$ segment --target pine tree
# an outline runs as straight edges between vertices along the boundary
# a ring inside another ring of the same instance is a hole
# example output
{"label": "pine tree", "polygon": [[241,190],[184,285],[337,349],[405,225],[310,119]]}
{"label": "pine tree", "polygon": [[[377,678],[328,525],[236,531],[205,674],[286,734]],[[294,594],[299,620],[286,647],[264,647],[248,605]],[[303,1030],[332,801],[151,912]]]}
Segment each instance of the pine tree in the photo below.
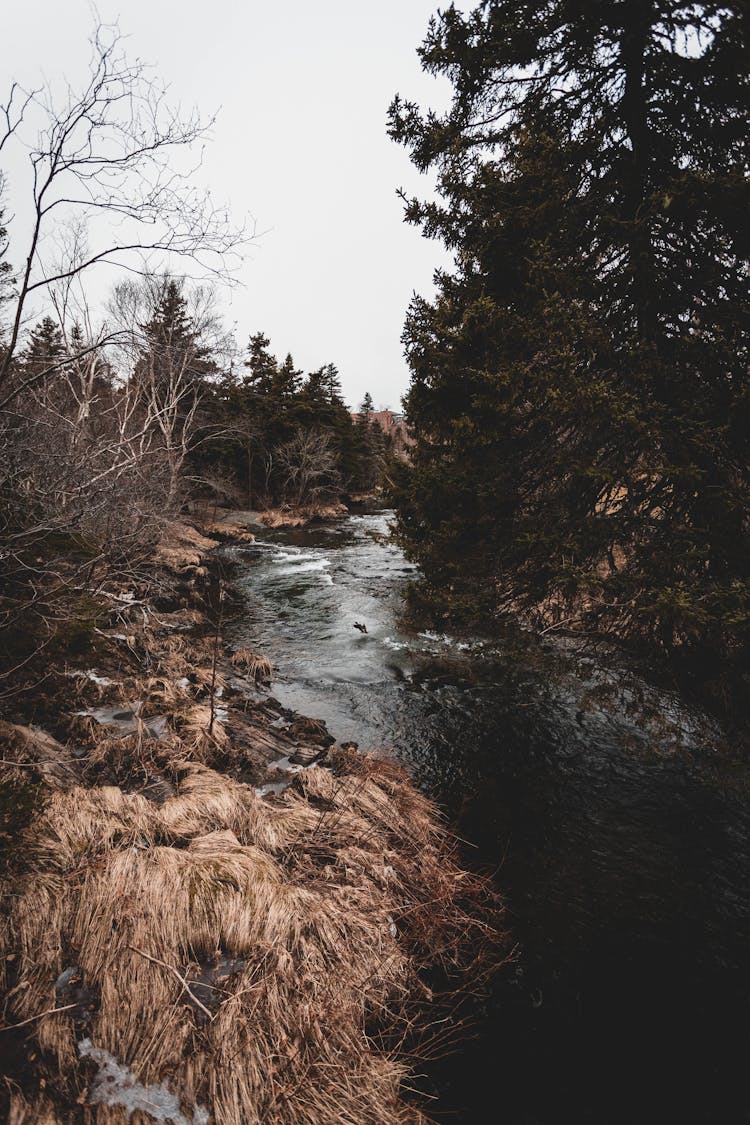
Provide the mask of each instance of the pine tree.
{"label": "pine tree", "polygon": [[379,426],[372,421],[374,406],[371,394],[367,391],[358,411],[355,427],[355,435],[357,459],[357,484],[360,489],[367,490],[374,488],[378,481],[381,458],[384,452],[383,433]]}
{"label": "pine tree", "polygon": [[750,638],[750,530],[748,526],[750,427],[747,276],[747,9],[738,3],[686,5],[670,0],[588,5],[487,0],[466,16],[452,7],[433,20],[420,54],[426,70],[451,78],[453,105],[442,118],[395,99],[389,126],[420,170],[437,169],[440,202],[407,201],[407,218],[455,252],[455,267],[440,274],[436,300],[412,302],[404,336],[413,372],[406,415],[417,436],[413,473],[401,491],[402,533],[433,585],[468,600],[543,610],[546,621],[574,616],[591,626],[645,635],[669,650],[744,658]]}
{"label": "pine tree", "polygon": [[273,384],[273,393],[280,398],[285,399],[291,398],[299,392],[302,382],[302,372],[295,367],[292,355],[288,353],[283,363],[278,368]]}
{"label": "pine tree", "polygon": [[149,321],[142,326],[144,341],[143,350],[148,362],[155,369],[157,376],[167,381],[173,378],[176,371],[186,372],[189,378],[198,384],[215,369],[201,338],[201,334],[190,314],[183,283],[177,279],[166,275],[158,280],[157,288],[152,296],[153,310]]}
{"label": "pine tree", "polygon": [[360,406],[359,413],[359,419],[362,420],[363,425],[369,426],[371,420],[371,416],[374,410],[374,405],[372,397],[369,391],[367,391]]}
{"label": "pine tree", "polygon": [[276,384],[278,372],[278,362],[268,349],[270,341],[261,331],[250,337],[248,348],[248,358],[245,364],[247,371],[245,378],[245,385],[258,394],[267,394],[272,393]]}
{"label": "pine tree", "polygon": [[[32,330],[21,358],[24,378],[42,379],[48,370],[55,367],[65,357],[66,351],[62,333],[59,324],[49,316],[45,316]],[[49,377],[54,379],[54,370],[49,370]]]}
{"label": "pine tree", "polygon": [[322,370],[322,379],[326,397],[329,404],[334,407],[339,407],[343,406],[343,395],[339,372],[334,363],[328,363]]}

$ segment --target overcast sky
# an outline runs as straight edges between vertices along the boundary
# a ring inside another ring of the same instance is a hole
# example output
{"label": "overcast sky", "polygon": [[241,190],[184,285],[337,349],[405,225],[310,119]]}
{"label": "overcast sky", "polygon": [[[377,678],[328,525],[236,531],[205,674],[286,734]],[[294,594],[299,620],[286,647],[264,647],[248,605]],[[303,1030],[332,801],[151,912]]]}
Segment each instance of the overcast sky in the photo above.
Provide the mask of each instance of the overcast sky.
{"label": "overcast sky", "polygon": [[[252,216],[261,235],[241,269],[242,287],[224,300],[227,318],[244,346],[249,333],[263,329],[280,358],[288,351],[306,372],[332,360],[339,367],[346,396],[355,406],[369,389],[377,405],[397,407],[409,381],[399,336],[411,292],[430,293],[433,269],[445,259],[440,248],[403,221],[398,186],[423,196],[431,184],[412,169],[405,151],[386,138],[386,108],[395,93],[438,108],[446,103],[449,88],[422,73],[416,53],[436,4],[428,0],[336,0],[268,2],[257,0],[99,0],[98,11],[105,22],[119,17],[121,31],[129,36],[128,52],[155,64],[179,101],[221,111],[205,163],[213,195],[226,199],[237,217]],[[86,76],[93,16],[89,0],[29,0],[4,6],[0,74],[28,85],[65,74],[75,88]],[[15,169],[9,166],[11,200]]]}

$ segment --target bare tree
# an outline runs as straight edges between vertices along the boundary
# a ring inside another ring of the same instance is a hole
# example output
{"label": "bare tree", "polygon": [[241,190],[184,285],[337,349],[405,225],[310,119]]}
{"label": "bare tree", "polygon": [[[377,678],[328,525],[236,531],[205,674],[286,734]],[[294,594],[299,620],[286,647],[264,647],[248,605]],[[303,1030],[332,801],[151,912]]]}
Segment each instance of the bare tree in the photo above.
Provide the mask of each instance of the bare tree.
{"label": "bare tree", "polygon": [[332,446],[330,436],[321,431],[298,429],[292,438],[278,447],[275,452],[276,458],[284,474],[284,489],[287,499],[297,506],[315,503],[336,494],[341,480],[338,468],[338,457]]}
{"label": "bare tree", "polygon": [[[194,174],[213,119],[203,120],[195,110],[185,115],[168,103],[166,88],[139,59],[131,63],[125,56],[118,27],[99,24],[92,35],[92,57],[88,79],[78,93],[69,86],[62,101],[55,98],[49,86],[28,90],[14,82],[0,111],[0,153],[14,145],[27,151],[31,178],[31,222],[14,300],[10,304],[7,341],[0,359],[0,410],[28,386],[28,380],[13,379],[13,361],[31,302],[54,286],[90,272],[95,266],[112,262],[137,272],[153,272],[171,258],[191,259],[203,274],[227,277],[247,235],[233,227],[225,209],[214,206],[209,193],[194,187]],[[73,230],[74,253],[68,239],[59,239],[62,229]],[[186,156],[192,157],[192,166],[177,167]],[[99,337],[89,344],[89,351],[105,342]],[[37,371],[34,380],[45,377]]]}

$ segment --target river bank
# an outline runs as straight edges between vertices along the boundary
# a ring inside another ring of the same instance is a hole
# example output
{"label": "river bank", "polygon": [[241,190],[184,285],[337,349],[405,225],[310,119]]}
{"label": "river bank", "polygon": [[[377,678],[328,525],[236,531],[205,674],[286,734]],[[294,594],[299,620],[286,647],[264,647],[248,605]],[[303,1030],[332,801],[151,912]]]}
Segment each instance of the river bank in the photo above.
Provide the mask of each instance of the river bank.
{"label": "river bank", "polygon": [[[431,995],[430,986],[448,989],[502,958],[497,894],[458,866],[456,848],[435,807],[392,759],[360,754],[274,699],[263,685],[272,670],[264,656],[245,646],[226,647],[221,634],[227,597],[215,559],[216,541],[185,525],[174,525],[160,548],[150,583],[101,591],[88,633],[45,679],[44,688],[2,724],[2,795],[8,818],[0,863],[4,907],[1,942],[3,1117],[15,1123],[170,1119],[174,1122],[421,1121],[425,1110],[406,1090],[416,1063],[451,1039],[451,1000]],[[238,525],[223,528],[224,542],[251,543],[253,533]]]}

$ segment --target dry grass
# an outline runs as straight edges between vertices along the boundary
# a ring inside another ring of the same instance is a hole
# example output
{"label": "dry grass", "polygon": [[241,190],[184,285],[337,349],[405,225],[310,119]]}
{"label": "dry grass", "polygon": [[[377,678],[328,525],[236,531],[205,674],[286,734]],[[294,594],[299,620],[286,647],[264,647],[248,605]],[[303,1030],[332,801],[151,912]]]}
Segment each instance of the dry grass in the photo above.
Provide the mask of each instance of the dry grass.
{"label": "dry grass", "polygon": [[206,537],[191,526],[183,522],[172,522],[166,525],[161,541],[156,550],[155,559],[158,563],[175,572],[180,572],[187,568],[200,567],[206,552],[217,546],[217,541]]}
{"label": "dry grass", "polygon": [[0,720],[0,763],[3,767],[2,776],[6,781],[11,779],[19,781],[28,778],[27,768],[32,767],[34,771],[51,789],[67,789],[78,783],[80,775],[70,751],[45,732],[31,727],[14,725]]}
{"label": "dry grass", "polygon": [[258,683],[270,683],[274,667],[268,659],[246,648],[239,648],[232,654],[231,662],[233,666],[245,672]]}
{"label": "dry grass", "polygon": [[299,508],[288,506],[268,509],[259,515],[259,522],[270,528],[293,528],[305,526],[314,520],[332,520],[341,518],[348,514],[348,508],[342,502],[333,502],[329,504],[314,504]]}
{"label": "dry grass", "polygon": [[[376,1050],[367,1030],[410,1026],[413,1002],[426,994],[418,973],[426,962],[462,960],[468,945],[478,949],[492,934],[463,908],[469,880],[475,897],[480,885],[458,870],[431,806],[392,764],[339,752],[332,772],[313,767],[298,774],[294,787],[271,804],[257,798],[253,790],[194,762],[173,763],[178,791],[161,805],[114,787],[56,791],[27,833],[26,876],[2,925],[2,948],[13,960],[0,962],[8,1023],[20,1022],[62,1005],[54,983],[66,967],[77,965],[91,1005],[37,1018],[25,1028],[46,1060],[46,1082],[62,1108],[85,1100],[91,1073],[80,1062],[76,1044],[86,1036],[128,1067],[143,1085],[164,1081],[178,1095],[188,1122],[196,1105],[208,1106],[215,1124],[417,1122],[423,1115],[400,1096],[407,1067],[396,1051]],[[28,1105],[19,1089],[10,1091],[11,1121],[78,1121],[72,1107],[50,1117],[44,1095]],[[113,1124],[128,1121],[124,1108],[88,1106],[86,1121]]]}
{"label": "dry grass", "polygon": [[230,740],[223,722],[214,709],[213,717],[209,703],[194,703],[182,712],[173,713],[172,722],[186,746],[199,761],[206,761],[214,751],[229,748]]}

